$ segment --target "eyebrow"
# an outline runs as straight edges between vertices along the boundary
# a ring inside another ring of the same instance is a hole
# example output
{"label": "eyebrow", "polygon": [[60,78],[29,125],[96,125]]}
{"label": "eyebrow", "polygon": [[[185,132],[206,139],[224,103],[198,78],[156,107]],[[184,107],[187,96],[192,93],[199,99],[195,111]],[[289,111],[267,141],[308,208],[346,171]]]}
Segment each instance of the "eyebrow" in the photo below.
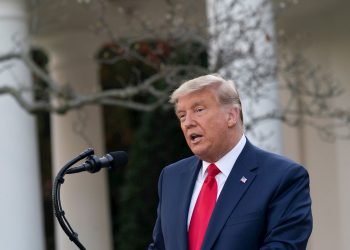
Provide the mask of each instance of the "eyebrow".
{"label": "eyebrow", "polygon": [[[197,101],[191,105],[191,109],[192,109],[197,106],[203,105],[203,101],[201,100],[199,101]],[[180,112],[185,112],[185,111],[180,109],[180,111],[176,105],[175,110],[175,112],[176,114]]]}

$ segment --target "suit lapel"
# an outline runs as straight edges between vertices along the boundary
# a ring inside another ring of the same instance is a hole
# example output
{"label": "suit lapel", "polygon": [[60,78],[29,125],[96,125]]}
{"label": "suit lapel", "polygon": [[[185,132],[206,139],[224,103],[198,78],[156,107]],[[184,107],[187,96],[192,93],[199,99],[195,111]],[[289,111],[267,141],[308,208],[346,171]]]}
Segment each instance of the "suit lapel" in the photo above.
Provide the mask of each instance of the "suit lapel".
{"label": "suit lapel", "polygon": [[195,156],[193,163],[190,163],[189,166],[184,166],[181,174],[180,175],[179,188],[178,192],[181,197],[180,200],[180,204],[173,204],[181,210],[179,212],[180,216],[178,219],[178,224],[179,222],[178,228],[180,228],[180,237],[179,242],[183,243],[180,249],[188,249],[187,223],[188,215],[188,211],[193,191],[194,187],[201,165],[201,161]]}
{"label": "suit lapel", "polygon": [[256,175],[252,170],[257,167],[256,162],[253,146],[247,141],[247,142],[242,152],[238,158],[227,179],[218,199],[209,223],[205,237],[201,249],[204,250],[210,249],[219,235],[221,231],[227,220],[253,181]]}

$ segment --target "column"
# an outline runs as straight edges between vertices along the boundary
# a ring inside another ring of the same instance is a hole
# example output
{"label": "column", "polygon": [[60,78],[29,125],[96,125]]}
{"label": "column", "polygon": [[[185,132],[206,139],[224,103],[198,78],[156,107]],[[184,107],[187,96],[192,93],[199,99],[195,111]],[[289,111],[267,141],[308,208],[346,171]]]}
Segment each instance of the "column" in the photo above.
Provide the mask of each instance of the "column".
{"label": "column", "polygon": [[[35,250],[44,250],[44,237],[41,194],[38,162],[38,150],[36,128],[34,117],[25,112],[12,97],[3,95],[0,98],[0,115],[1,119],[0,126],[0,193],[1,200],[0,207],[0,248],[5,249],[20,250],[24,249]],[[0,55],[12,52],[22,52],[28,50],[28,41],[27,18],[25,8],[25,1],[15,0],[0,0]],[[17,60],[12,60],[0,63],[0,86],[5,86],[31,87],[31,76],[27,67],[21,62]]]}
{"label": "column", "polygon": [[[339,203],[330,207],[333,211],[328,210],[328,212],[333,214],[337,213],[338,221],[339,225],[335,225],[338,230],[331,233],[339,232],[338,249],[350,249],[350,243],[349,239],[350,231],[350,216],[349,212],[350,206],[350,199],[348,191],[350,187],[348,178],[350,175],[350,160],[349,156],[350,140],[349,136],[346,141],[342,135],[349,135],[350,131],[349,127],[338,128],[336,125],[334,128],[339,135],[335,142],[335,161],[326,168],[338,177],[333,179],[336,180],[337,193],[333,194],[329,193],[330,196],[337,196]],[[343,94],[334,100],[334,105],[341,108],[347,107],[349,111],[350,104],[349,102],[350,94],[350,85],[348,84],[350,80],[349,63],[350,52],[349,48],[350,40],[350,33],[347,28],[347,24],[350,20],[345,9],[336,13],[335,21],[331,24],[334,33],[337,34],[332,35],[330,48],[331,68],[333,73],[342,85]],[[317,194],[323,197],[322,201],[326,204],[323,204],[327,207],[330,201],[330,198],[324,199],[324,193],[320,192]],[[324,178],[329,178],[326,173],[321,172],[324,174]],[[338,123],[334,119],[334,124]],[[342,7],[340,3],[338,8]],[[314,171],[317,171],[316,166]]]}
{"label": "column", "polygon": [[267,116],[272,113],[278,112],[279,103],[278,99],[276,73],[275,72],[276,61],[275,54],[275,40],[273,16],[271,2],[263,0],[248,0],[244,1],[226,0],[207,0],[207,6],[210,40],[209,49],[210,59],[210,63],[213,69],[225,77],[234,80],[239,90],[242,102],[245,124],[252,126],[247,128],[246,134],[251,141],[261,147],[280,153],[282,152],[281,123],[275,120],[261,120],[255,118]]}
{"label": "column", "polygon": [[[68,220],[73,228],[79,235],[80,242],[88,249],[112,250],[112,244],[107,174],[106,169],[102,169],[99,173],[91,174],[87,172],[66,176],[61,191],[62,205]],[[73,88],[83,92],[92,92],[97,90],[97,65],[94,59],[94,52],[98,46],[92,35],[77,31],[73,33],[63,31],[59,34],[50,34],[40,40],[41,44],[46,47],[50,57],[50,71],[58,83],[70,84]],[[102,116],[101,108],[94,106],[90,106],[70,111],[64,115],[53,114],[51,118],[52,130],[53,174],[56,175],[66,162],[72,159],[90,146],[95,149],[95,154],[101,156],[105,154],[104,147]],[[68,238],[56,220],[56,250],[75,250],[76,246]]]}

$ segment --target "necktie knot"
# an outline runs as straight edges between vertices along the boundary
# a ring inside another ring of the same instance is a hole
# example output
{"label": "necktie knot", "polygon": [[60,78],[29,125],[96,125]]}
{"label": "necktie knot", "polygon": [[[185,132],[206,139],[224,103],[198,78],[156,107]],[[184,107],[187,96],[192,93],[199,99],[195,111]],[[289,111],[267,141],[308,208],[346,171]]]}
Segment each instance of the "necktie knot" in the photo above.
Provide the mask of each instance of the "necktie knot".
{"label": "necktie knot", "polygon": [[208,176],[210,177],[214,177],[221,172],[217,167],[216,165],[212,163],[212,165],[211,163],[208,167]]}

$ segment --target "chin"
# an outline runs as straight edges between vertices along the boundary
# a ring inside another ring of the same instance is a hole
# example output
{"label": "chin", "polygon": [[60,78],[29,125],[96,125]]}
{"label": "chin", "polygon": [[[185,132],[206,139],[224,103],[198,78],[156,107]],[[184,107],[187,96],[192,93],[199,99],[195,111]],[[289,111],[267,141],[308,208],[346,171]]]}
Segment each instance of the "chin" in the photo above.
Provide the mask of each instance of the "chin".
{"label": "chin", "polygon": [[200,151],[191,149],[192,153],[200,158],[201,158],[201,154],[202,155]]}
{"label": "chin", "polygon": [[193,154],[200,158],[200,159],[205,160],[206,156],[205,158],[205,154],[203,154],[203,152],[197,150],[196,152],[196,150],[192,150]]}
{"label": "chin", "polygon": [[207,151],[208,151],[206,147],[203,147],[203,145],[197,145],[190,147],[190,148],[193,154],[197,156],[201,159],[203,160],[208,157],[204,157],[207,156]]}

